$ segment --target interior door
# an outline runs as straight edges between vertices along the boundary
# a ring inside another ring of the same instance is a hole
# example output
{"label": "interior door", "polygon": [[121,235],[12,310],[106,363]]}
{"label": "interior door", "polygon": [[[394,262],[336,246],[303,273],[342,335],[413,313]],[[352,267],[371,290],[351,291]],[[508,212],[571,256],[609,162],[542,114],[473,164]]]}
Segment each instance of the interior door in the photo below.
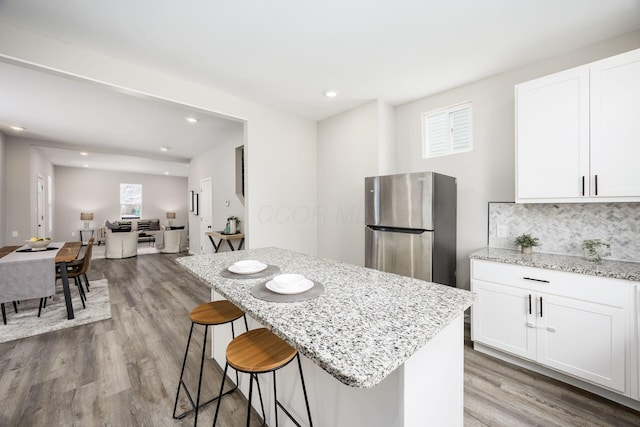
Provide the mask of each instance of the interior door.
{"label": "interior door", "polygon": [[38,238],[42,238],[46,237],[45,218],[46,213],[45,210],[45,199],[44,182],[44,178],[38,175],[37,178],[37,229],[36,233]]}
{"label": "interior door", "polygon": [[212,185],[210,177],[201,180],[200,189],[199,213],[200,217],[200,253],[213,253],[213,246],[205,233],[213,230],[212,224],[213,223]]}

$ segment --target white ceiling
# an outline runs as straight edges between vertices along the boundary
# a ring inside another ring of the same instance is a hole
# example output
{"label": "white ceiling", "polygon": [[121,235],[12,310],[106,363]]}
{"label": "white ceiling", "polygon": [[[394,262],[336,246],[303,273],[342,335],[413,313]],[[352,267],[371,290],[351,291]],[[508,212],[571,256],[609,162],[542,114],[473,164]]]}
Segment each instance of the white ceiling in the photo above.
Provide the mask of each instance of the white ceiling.
{"label": "white ceiling", "polygon": [[[396,105],[640,29],[640,0],[444,0],[327,0],[315,2],[275,0],[241,0],[226,2],[208,0],[170,1],[151,0],[92,2],[84,0],[0,0],[0,25],[4,22],[72,44],[188,79],[266,105],[318,120],[377,98]],[[203,138],[215,138],[235,129],[210,118],[213,129],[185,128],[185,123],[176,124],[166,115],[183,114],[179,107],[161,106],[134,98],[127,107],[121,107],[124,98],[95,85],[74,81],[50,84],[50,76],[28,77],[23,69],[17,77],[24,82],[11,95],[11,104],[24,97],[24,85],[42,84],[38,93],[49,100],[25,99],[25,114],[19,117],[14,108],[0,105],[0,122],[32,120],[34,125],[24,125],[40,135],[56,139],[59,128],[72,126],[77,139],[61,138],[67,142],[157,153],[157,145],[169,145],[175,158],[189,158],[203,146],[189,146],[192,134],[200,131]],[[330,100],[321,94],[326,89],[336,89],[340,96]],[[8,71],[1,67],[0,92],[7,90],[4,77]],[[140,126],[124,117],[135,116],[141,119]],[[48,123],[36,123],[36,103],[39,117]],[[78,93],[86,90],[90,98]],[[73,103],[81,108],[69,109]],[[0,104],[7,103],[2,95]]]}

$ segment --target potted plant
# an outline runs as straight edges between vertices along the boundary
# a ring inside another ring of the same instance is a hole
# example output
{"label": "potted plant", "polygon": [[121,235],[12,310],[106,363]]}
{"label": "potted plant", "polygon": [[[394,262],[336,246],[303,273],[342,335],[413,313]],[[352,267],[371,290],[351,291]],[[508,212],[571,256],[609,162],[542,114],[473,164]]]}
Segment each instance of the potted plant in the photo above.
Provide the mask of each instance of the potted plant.
{"label": "potted plant", "polygon": [[241,221],[240,220],[237,216],[229,216],[227,219],[227,223],[225,231],[226,234],[235,234],[239,232],[239,225]]}
{"label": "potted plant", "polygon": [[521,252],[524,254],[532,254],[532,247],[539,245],[538,238],[532,237],[529,233],[524,233],[516,238],[514,242],[517,245],[521,247]]}
{"label": "potted plant", "polygon": [[582,244],[582,248],[586,259],[598,262],[604,258],[611,255],[611,245],[603,242],[599,239],[591,239],[589,240],[584,240]]}

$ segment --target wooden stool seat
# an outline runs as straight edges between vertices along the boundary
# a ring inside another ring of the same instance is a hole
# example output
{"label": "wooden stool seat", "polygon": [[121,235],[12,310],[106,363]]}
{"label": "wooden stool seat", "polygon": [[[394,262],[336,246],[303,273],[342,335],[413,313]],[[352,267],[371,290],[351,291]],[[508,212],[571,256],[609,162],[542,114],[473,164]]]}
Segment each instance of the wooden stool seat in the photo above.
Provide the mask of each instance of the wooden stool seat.
{"label": "wooden stool seat", "polygon": [[219,300],[221,301],[208,302],[195,307],[190,313],[190,318],[193,323],[204,325],[218,325],[230,322],[240,318],[244,315],[244,312],[232,303],[226,300]]}
{"label": "wooden stool seat", "polygon": [[264,328],[259,328],[245,333],[239,336],[228,345],[226,351],[226,358],[230,366],[237,370],[248,373],[261,373],[276,370],[290,362],[297,354],[296,350],[271,332]]}

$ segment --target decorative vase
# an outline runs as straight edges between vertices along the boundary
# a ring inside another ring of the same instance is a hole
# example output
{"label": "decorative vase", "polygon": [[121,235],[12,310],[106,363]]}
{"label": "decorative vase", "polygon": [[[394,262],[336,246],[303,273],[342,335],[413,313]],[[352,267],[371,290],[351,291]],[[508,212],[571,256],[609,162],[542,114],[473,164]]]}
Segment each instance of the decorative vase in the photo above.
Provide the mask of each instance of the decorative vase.
{"label": "decorative vase", "polygon": [[228,223],[228,229],[229,229],[228,233],[231,234],[236,234],[237,232],[237,224],[236,220],[229,220]]}
{"label": "decorative vase", "polygon": [[521,253],[524,254],[528,254],[526,255],[532,254],[532,247],[530,246],[522,246],[521,249]]}

